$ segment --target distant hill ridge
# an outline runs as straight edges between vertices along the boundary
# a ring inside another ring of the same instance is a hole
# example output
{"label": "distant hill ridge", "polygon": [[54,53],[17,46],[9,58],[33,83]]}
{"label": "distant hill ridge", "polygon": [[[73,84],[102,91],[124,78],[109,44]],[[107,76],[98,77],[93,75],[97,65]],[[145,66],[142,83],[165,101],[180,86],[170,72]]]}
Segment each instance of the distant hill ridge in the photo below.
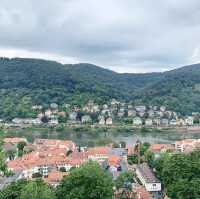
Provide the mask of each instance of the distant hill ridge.
{"label": "distant hill ridge", "polygon": [[[112,98],[115,98],[123,100],[134,100],[135,103],[142,104],[140,103],[150,104],[165,105],[177,111],[184,113],[190,113],[193,111],[200,111],[200,93],[198,89],[196,89],[200,83],[200,64],[191,65],[161,73],[131,74],[125,73],[123,74],[119,73],[87,63],[75,64],[68,64],[64,65],[57,62],[38,59],[31,59],[15,58],[11,59],[5,58],[0,58],[0,117],[5,117],[12,108],[14,108],[14,115],[19,116],[23,116],[23,109],[27,109],[28,104],[35,103],[39,103],[45,105],[52,102],[55,102],[59,104],[69,101],[79,104],[86,102],[90,97],[102,103]],[[23,106],[17,108],[16,104],[21,104],[23,100]]]}

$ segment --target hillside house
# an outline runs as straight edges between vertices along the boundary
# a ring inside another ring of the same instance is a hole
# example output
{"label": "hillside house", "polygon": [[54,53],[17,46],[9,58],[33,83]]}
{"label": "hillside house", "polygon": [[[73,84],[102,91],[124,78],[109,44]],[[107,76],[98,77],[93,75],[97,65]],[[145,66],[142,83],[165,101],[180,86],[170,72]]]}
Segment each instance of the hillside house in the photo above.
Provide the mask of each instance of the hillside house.
{"label": "hillside house", "polygon": [[51,103],[50,106],[51,109],[58,109],[58,104],[54,103]]}
{"label": "hillside house", "polygon": [[185,121],[186,125],[191,126],[193,126],[194,122],[194,118],[191,116],[189,116],[185,118]]}
{"label": "hillside house", "polygon": [[180,126],[186,126],[186,123],[184,119],[183,118],[179,118],[177,121],[177,124]]}
{"label": "hillside house", "polygon": [[156,111],[158,110],[158,106],[153,106],[153,110]]}
{"label": "hillside house", "polygon": [[177,126],[178,124],[177,120],[176,119],[172,119],[172,121],[171,119],[169,123],[170,125],[171,126]]}
{"label": "hillside house", "polygon": [[100,117],[99,122],[100,125],[105,125],[105,118],[104,117]]}
{"label": "hillside house", "polygon": [[117,112],[118,117],[124,117],[125,113],[125,111],[122,107],[118,112],[118,114]]}
{"label": "hillside house", "polygon": [[128,104],[128,109],[133,109],[133,105],[132,104]]}
{"label": "hillside house", "polygon": [[37,118],[41,119],[45,116],[44,113],[43,114],[42,112],[38,114],[37,117]]}
{"label": "hillside house", "polygon": [[161,122],[160,118],[153,118],[153,125],[158,126],[160,126]]}
{"label": "hillside house", "polygon": [[145,111],[141,111],[139,113],[138,111],[138,115],[141,117],[144,117],[145,115]]}
{"label": "hillside house", "polygon": [[162,111],[155,111],[155,115],[161,118],[165,115],[164,114]]}
{"label": "hillside house", "polygon": [[45,114],[45,116],[49,118],[53,113],[52,112],[50,109],[47,109],[44,114]]}
{"label": "hillside house", "polygon": [[84,115],[83,117],[82,115],[81,122],[84,123],[91,123],[92,121],[91,117],[88,115]]}
{"label": "hillside house", "polygon": [[168,126],[169,124],[169,120],[165,118],[161,119],[161,125],[164,126]]}
{"label": "hillside house", "polygon": [[51,126],[55,126],[59,124],[58,119],[52,119],[48,121],[48,124]]}
{"label": "hillside house", "polygon": [[133,125],[136,126],[141,126],[142,124],[143,123],[141,118],[140,117],[136,117],[134,118],[133,119]]}
{"label": "hillside house", "polygon": [[145,126],[152,126],[153,124],[153,120],[150,118],[149,118],[145,120]]}
{"label": "hillside house", "polygon": [[146,110],[146,106],[135,106],[135,110],[138,112],[145,112]]}
{"label": "hillside house", "polygon": [[115,99],[112,99],[111,104],[110,102],[111,106],[117,106],[121,103]]}
{"label": "hillside house", "polygon": [[77,118],[77,114],[78,116],[77,112],[72,112],[70,113],[69,114],[69,119],[73,121],[75,121]]}
{"label": "hillside house", "polygon": [[166,107],[165,106],[161,106],[160,109],[161,112],[165,112],[166,111]]}
{"label": "hillside house", "polygon": [[108,109],[108,105],[106,104],[103,105],[103,110],[104,110]]}
{"label": "hillside house", "polygon": [[153,116],[154,118],[154,111],[153,110],[149,110],[148,113],[148,117],[152,118]]}
{"label": "hillside house", "polygon": [[43,107],[40,105],[33,105],[32,108],[32,110],[41,110]]}
{"label": "hillside house", "polygon": [[108,117],[106,120],[106,125],[112,125],[113,123],[113,121],[111,117]]}
{"label": "hillside house", "polygon": [[128,110],[128,117],[135,117],[136,115],[136,111],[134,110]]}

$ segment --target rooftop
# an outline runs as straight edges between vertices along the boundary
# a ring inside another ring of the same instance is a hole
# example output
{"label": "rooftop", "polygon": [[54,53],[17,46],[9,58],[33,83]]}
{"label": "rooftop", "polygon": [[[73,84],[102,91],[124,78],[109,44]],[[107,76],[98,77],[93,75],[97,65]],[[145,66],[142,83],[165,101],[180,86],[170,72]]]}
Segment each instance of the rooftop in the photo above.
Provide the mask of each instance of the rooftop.
{"label": "rooftop", "polygon": [[155,176],[153,172],[147,164],[148,163],[144,163],[139,165],[138,164],[137,169],[141,174],[147,183],[160,183],[160,182]]}

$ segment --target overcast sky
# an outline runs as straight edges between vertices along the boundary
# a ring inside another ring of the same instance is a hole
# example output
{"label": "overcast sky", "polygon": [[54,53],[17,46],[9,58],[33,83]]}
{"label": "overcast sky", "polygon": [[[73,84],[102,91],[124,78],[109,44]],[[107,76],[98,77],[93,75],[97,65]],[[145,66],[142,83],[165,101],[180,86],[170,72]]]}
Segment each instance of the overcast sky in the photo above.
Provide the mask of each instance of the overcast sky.
{"label": "overcast sky", "polygon": [[200,0],[0,0],[0,56],[13,57],[29,57],[50,59],[59,61],[63,63],[71,63],[86,62],[96,64],[120,72],[140,72],[163,71],[189,64],[200,62]]}

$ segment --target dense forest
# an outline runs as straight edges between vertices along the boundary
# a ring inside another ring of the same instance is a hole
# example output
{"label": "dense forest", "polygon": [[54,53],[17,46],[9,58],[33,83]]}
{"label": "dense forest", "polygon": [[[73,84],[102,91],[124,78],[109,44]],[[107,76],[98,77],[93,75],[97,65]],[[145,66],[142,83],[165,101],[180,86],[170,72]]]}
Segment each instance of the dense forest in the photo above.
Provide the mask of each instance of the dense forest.
{"label": "dense forest", "polygon": [[166,105],[170,109],[186,114],[193,112],[200,111],[200,64],[193,65],[162,73],[132,74],[121,74],[90,64],[73,64],[63,65],[58,62],[35,59],[28,59],[16,58],[12,59],[4,58],[0,58],[0,118],[11,119],[15,117],[34,117],[30,109],[33,104],[40,104],[45,107],[54,102],[58,104],[68,103],[83,104],[92,98],[98,103],[103,103],[113,98],[128,101],[132,101],[136,104]]}
{"label": "dense forest", "polygon": [[180,153],[174,154],[172,155],[167,153],[163,153],[160,158],[155,161],[154,165],[156,169],[157,173],[163,184],[166,189],[168,196],[173,199],[196,199],[200,198],[200,150],[196,150],[190,153]]}

